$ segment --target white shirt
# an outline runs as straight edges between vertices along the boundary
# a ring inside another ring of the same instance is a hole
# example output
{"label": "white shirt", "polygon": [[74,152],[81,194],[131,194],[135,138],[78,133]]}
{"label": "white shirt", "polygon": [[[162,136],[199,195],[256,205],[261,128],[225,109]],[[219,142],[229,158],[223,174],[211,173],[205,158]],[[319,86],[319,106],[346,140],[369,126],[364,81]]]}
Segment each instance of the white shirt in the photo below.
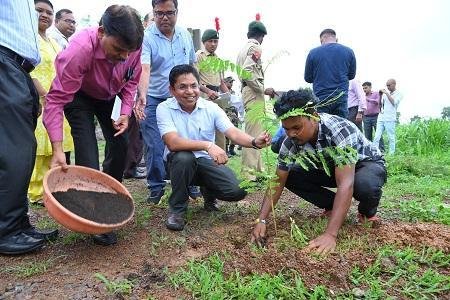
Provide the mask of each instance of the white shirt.
{"label": "white shirt", "polygon": [[55,27],[54,26],[50,28],[48,32],[48,36],[54,39],[58,44],[61,48],[61,49],[65,49],[67,46],[69,42],[67,38]]}
{"label": "white shirt", "polygon": [[403,97],[401,93],[396,90],[390,94],[392,96],[394,100],[394,104],[391,103],[391,102],[386,95],[387,94],[383,94],[381,101],[381,111],[379,115],[378,116],[378,121],[396,121],[397,115],[397,109],[399,104]]}

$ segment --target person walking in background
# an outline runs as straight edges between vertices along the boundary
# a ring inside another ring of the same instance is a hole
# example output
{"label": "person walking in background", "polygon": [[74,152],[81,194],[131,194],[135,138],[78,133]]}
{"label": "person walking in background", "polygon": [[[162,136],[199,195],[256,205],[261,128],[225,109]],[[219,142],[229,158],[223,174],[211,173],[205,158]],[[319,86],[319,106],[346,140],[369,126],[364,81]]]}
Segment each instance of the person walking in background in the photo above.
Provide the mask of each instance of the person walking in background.
{"label": "person walking in background", "polygon": [[[199,64],[203,61],[211,57],[217,58],[216,52],[219,42],[219,32],[213,29],[206,29],[202,36],[202,41],[204,48],[197,51],[196,56],[197,61],[195,65],[200,77],[200,91],[203,92],[202,97],[205,99],[212,101],[218,99],[218,92],[226,93],[229,91],[224,81],[224,76],[223,72],[218,72],[200,69]],[[216,144],[224,150],[226,150],[226,143],[225,136],[221,131],[216,131],[215,137],[216,139]],[[223,110],[229,106],[222,103],[217,103]]]}
{"label": "person walking in background", "polygon": [[354,123],[362,132],[362,121],[364,112],[367,108],[366,99],[363,88],[358,80],[354,79],[349,81],[348,100],[348,115],[347,119]]}
{"label": "person walking in background", "polygon": [[[275,96],[275,92],[273,88],[264,89],[264,73],[261,58],[262,50],[261,45],[267,32],[266,28],[262,22],[258,21],[252,21],[248,26],[247,41],[245,45],[238,54],[237,61],[237,65],[251,74],[250,78],[244,79],[241,78],[242,95],[245,111],[248,111],[251,106],[255,103],[264,102],[264,95],[268,95],[273,98]],[[244,148],[242,152],[242,170],[243,176],[250,180],[256,180],[255,172],[263,172],[264,166],[259,149]],[[245,132],[252,136],[257,136],[264,131],[260,123],[251,121],[245,116]]]}
{"label": "person walking in background", "polygon": [[68,9],[61,9],[56,13],[55,18],[55,22],[54,27],[49,30],[49,37],[54,39],[58,44],[61,49],[65,49],[69,43],[69,39],[74,33],[76,29],[77,24],[72,11]]}
{"label": "person walking in background", "polygon": [[[140,165],[144,155],[144,144],[142,136],[139,122],[136,117],[136,113],[133,111],[131,115],[129,120],[128,131],[128,146],[126,158],[125,163],[124,175],[124,179],[142,179],[147,177],[147,171],[146,173],[145,162],[143,166]],[[149,18],[149,12],[144,17],[143,23],[144,30],[148,28],[153,22],[153,18]]]}
{"label": "person walking in background", "polygon": [[[235,127],[239,127],[239,124],[242,122],[244,114],[244,110],[241,96],[238,96],[232,88],[234,80],[230,75],[224,79],[224,81],[230,93],[229,107],[226,108],[225,111],[228,117],[232,123]],[[226,137],[226,151],[228,156],[232,156],[237,155],[235,148],[235,144]],[[240,146],[241,147],[239,150],[243,148]]]}
{"label": "person walking in background", "polygon": [[155,25],[148,28],[145,32],[141,61],[143,70],[141,79],[139,83],[139,92],[135,110],[137,118],[141,120],[141,130],[147,151],[146,156],[147,180],[150,191],[147,199],[148,203],[159,203],[165,192],[165,183],[166,173],[163,160],[164,144],[158,129],[156,118],[156,109],[159,104],[170,97],[169,84],[169,72],[174,66],[182,64],[195,64],[195,53],[191,35],[187,30],[177,26],[178,0],[153,0],[152,2]]}
{"label": "person walking in background", "polygon": [[[363,121],[364,128],[364,132],[365,136],[368,140],[373,141],[373,136],[375,132],[377,124],[377,119],[380,112],[381,102],[380,96],[379,92],[372,91],[372,86],[371,82],[364,82],[362,86],[366,96],[366,100],[367,108],[364,112]],[[379,145],[380,150],[384,150],[383,140],[381,137]]]}
{"label": "person walking in background", "polygon": [[53,230],[44,232],[36,230],[30,223],[28,212],[27,192],[34,164],[36,148],[35,130],[39,107],[39,96],[29,74],[40,61],[38,41],[38,22],[33,0],[26,1],[3,1],[0,11],[0,132],[1,139],[0,154],[1,161],[0,166],[0,254],[20,254],[34,251],[41,248],[47,240],[51,240],[57,238],[58,230]]}
{"label": "person walking in background", "polygon": [[[61,49],[55,40],[47,36],[47,30],[51,25],[53,21],[53,6],[51,2],[47,0],[35,0],[35,8],[38,13],[38,39],[41,58],[41,62],[30,75],[37,90],[40,98],[40,105],[45,108],[45,98],[49,90],[52,81],[56,74],[54,63],[56,57]],[[43,178],[45,174],[49,169],[52,156],[52,147],[46,130],[42,122],[42,115],[37,119],[37,126],[35,131],[35,135],[37,143],[36,158],[33,172],[28,191],[28,195],[30,202],[35,202],[42,201],[43,193]],[[74,146],[69,124],[64,117],[63,134],[63,150],[66,156],[66,162],[70,165],[70,152],[74,150]]]}
{"label": "person walking in background", "polygon": [[396,145],[396,135],[395,128],[396,130],[397,112],[398,106],[404,96],[396,89],[396,83],[395,79],[389,79],[386,84],[388,90],[384,89],[379,91],[381,98],[381,110],[378,116],[375,136],[373,142],[377,145],[379,145],[383,132],[386,131],[388,137],[389,143],[389,154],[394,154]]}
{"label": "person walking in background", "polygon": [[[325,29],[320,34],[320,40],[321,46],[315,48],[310,51],[306,60],[304,76],[305,81],[313,84],[313,89],[314,93],[320,100],[322,106],[318,107],[318,112],[322,112],[337,115],[347,119],[348,113],[347,101],[349,85],[349,81],[355,77],[356,71],[356,59],[353,50],[343,45],[339,44],[336,36],[336,32],[332,29]],[[334,102],[323,106],[323,104],[337,97]]]}
{"label": "person walking in background", "polygon": [[[71,126],[75,147],[75,164],[100,170],[98,147],[95,132],[94,115],[100,124],[106,142],[104,158],[102,171],[121,182],[123,177],[127,144],[125,133],[128,127],[128,121],[133,107],[137,86],[142,70],[140,61],[141,49],[144,31],[139,14],[136,10],[128,6],[114,5],[108,7],[102,16],[99,26],[91,27],[82,31],[73,38],[66,49],[59,54],[55,62],[56,76],[46,97],[47,101],[44,111],[43,119],[51,141],[53,154],[51,165],[67,168],[64,154],[62,148],[63,137],[62,133],[63,111]],[[110,245],[117,243],[117,236],[112,232],[94,236],[94,242],[103,245]],[[122,99],[120,115],[116,121],[110,120],[116,96]]]}

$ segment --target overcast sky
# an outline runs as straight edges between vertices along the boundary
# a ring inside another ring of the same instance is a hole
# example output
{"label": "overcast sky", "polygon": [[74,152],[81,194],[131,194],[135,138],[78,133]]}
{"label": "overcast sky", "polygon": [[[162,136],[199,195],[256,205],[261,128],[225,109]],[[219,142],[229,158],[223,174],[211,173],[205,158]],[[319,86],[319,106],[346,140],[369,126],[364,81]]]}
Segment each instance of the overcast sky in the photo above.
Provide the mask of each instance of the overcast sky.
{"label": "overcast sky", "polygon": [[[339,42],[353,49],[357,59],[357,73],[356,78],[362,82],[371,81],[375,89],[384,88],[387,79],[394,77],[397,81],[397,88],[405,95],[399,108],[403,121],[407,121],[414,115],[439,117],[444,106],[450,106],[450,97],[445,87],[450,85],[450,1],[442,0],[417,1],[389,0],[370,1],[358,0],[337,1],[327,0],[303,1],[295,0],[276,1],[272,0],[243,0],[239,1],[199,0],[179,0],[178,26],[203,29],[214,28],[214,18],[219,16],[221,27],[218,55],[234,62],[238,52],[245,43],[248,23],[255,19],[256,13],[260,13],[262,22],[266,25],[268,33],[263,43],[262,60],[266,62],[281,51],[290,53],[280,57],[267,69],[265,85],[280,90],[285,90],[308,86],[303,77],[305,60],[309,50],[319,45],[319,32],[325,28],[332,28],[336,30]],[[56,10],[66,8],[73,10],[77,19],[90,15],[96,22],[108,5],[116,4],[127,4],[137,9],[143,15],[152,9],[150,0],[123,0],[119,1],[99,0],[82,1],[52,0]]]}

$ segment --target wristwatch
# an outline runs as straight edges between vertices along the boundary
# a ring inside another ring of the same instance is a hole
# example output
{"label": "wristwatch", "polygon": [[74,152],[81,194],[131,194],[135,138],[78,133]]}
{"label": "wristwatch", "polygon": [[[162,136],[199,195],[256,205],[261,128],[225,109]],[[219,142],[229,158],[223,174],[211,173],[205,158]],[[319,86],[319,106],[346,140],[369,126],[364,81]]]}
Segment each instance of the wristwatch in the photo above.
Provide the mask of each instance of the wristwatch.
{"label": "wristwatch", "polygon": [[256,138],[254,138],[251,142],[253,149],[262,149],[256,145]]}
{"label": "wristwatch", "polygon": [[267,221],[265,219],[261,219],[257,218],[255,221],[255,224],[262,223],[263,224],[267,224]]}

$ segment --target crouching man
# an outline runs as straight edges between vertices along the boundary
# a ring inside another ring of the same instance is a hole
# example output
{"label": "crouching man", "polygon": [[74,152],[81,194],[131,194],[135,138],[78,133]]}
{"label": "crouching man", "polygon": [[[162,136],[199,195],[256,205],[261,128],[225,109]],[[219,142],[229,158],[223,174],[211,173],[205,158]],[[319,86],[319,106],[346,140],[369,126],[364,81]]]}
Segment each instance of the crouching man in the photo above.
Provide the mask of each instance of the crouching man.
{"label": "crouching man", "polygon": [[270,144],[270,135],[263,133],[255,138],[239,130],[231,123],[223,110],[216,104],[199,97],[199,75],[196,69],[189,65],[178,65],[173,68],[169,74],[170,92],[174,96],[158,105],[156,113],[158,128],[165,144],[165,160],[172,186],[172,192],[169,198],[169,214],[166,223],[167,228],[173,230],[183,230],[185,223],[185,215],[188,205],[188,187],[192,185],[199,185],[205,201],[204,206],[207,210],[217,210],[217,199],[225,201],[240,201],[246,196],[246,192],[239,187],[239,183],[233,171],[224,165],[229,161],[226,152],[214,143],[216,129],[224,134],[234,143],[246,147],[260,149]]}
{"label": "crouching man", "polygon": [[[311,203],[323,209],[323,215],[329,218],[325,232],[310,242],[306,250],[324,254],[335,250],[337,234],[346,217],[352,201],[352,196],[359,202],[358,209],[359,222],[378,221],[376,214],[382,192],[382,187],[386,180],[386,171],[383,158],[378,148],[369,141],[353,123],[341,117],[324,113],[317,113],[315,109],[317,102],[311,90],[304,89],[297,91],[290,91],[282,96],[274,105],[274,112],[281,121],[287,136],[282,145],[279,153],[277,170],[278,180],[278,185],[272,193],[273,204],[277,204],[284,187]],[[252,241],[261,244],[266,239],[266,220],[271,210],[272,202],[267,192],[252,234]],[[325,187],[337,187],[336,193]]]}

